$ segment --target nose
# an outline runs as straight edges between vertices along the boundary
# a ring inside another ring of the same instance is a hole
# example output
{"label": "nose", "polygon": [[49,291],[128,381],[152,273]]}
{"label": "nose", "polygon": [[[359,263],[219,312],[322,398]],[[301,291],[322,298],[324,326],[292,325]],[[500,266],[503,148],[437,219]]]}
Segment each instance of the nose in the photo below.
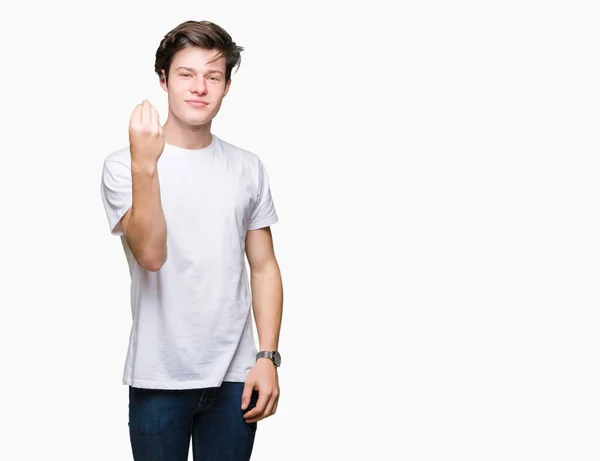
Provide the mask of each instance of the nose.
{"label": "nose", "polygon": [[194,79],[193,85],[191,91],[192,89],[192,92],[202,95],[206,94],[207,88],[206,82],[204,78],[196,78],[198,79]]}

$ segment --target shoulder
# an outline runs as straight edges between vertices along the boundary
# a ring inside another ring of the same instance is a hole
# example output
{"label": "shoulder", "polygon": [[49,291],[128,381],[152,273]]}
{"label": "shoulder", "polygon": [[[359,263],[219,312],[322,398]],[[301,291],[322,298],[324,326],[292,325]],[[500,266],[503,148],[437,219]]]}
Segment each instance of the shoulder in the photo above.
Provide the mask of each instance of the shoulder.
{"label": "shoulder", "polygon": [[107,170],[117,169],[125,167],[129,169],[131,168],[130,146],[128,145],[110,152],[104,157],[103,162],[103,168]]}
{"label": "shoulder", "polygon": [[263,163],[259,155],[254,152],[218,138],[220,144],[223,151],[231,160],[250,166],[257,168],[263,168]]}
{"label": "shoulder", "polygon": [[128,146],[120,148],[111,152],[104,157],[102,168],[102,182],[104,186],[113,188],[124,184],[129,185],[131,182],[131,161],[129,145]]}

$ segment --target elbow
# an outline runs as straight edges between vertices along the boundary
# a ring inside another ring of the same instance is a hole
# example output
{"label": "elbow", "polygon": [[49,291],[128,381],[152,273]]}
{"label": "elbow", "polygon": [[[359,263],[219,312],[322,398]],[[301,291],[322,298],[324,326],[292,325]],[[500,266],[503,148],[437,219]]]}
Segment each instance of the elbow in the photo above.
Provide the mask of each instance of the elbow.
{"label": "elbow", "polygon": [[146,262],[148,263],[140,264],[146,271],[153,272],[158,272],[162,267],[164,263],[156,262]]}
{"label": "elbow", "polygon": [[166,254],[164,255],[145,255],[142,257],[138,258],[138,262],[141,267],[146,270],[150,272],[158,272],[162,267],[166,261]]}

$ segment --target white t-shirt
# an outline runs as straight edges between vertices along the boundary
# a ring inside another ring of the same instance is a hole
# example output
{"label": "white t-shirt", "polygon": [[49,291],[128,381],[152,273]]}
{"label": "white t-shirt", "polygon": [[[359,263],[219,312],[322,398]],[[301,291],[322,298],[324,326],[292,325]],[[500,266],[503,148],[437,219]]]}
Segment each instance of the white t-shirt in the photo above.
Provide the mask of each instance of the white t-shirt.
{"label": "white t-shirt", "polygon": [[243,382],[257,359],[251,312],[252,297],[245,262],[245,239],[247,231],[272,225],[278,221],[264,164],[257,155],[225,142],[213,134],[211,144],[204,149],[190,150],[166,144],[158,163],[161,200],[167,226],[167,260],[158,272],[145,271],[136,261],[127,243],[120,225],[120,219],[132,205],[131,160],[129,146],[113,152],[106,157],[103,165],[101,194],[111,233],[121,238],[131,276],[131,297],[132,324],[122,383],[141,388],[167,389],[187,389],[219,386],[224,381]]}

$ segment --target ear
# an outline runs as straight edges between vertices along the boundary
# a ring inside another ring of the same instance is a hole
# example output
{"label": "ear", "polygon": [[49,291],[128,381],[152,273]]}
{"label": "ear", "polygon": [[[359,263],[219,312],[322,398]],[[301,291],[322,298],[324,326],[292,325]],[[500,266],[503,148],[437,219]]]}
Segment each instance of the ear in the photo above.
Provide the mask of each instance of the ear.
{"label": "ear", "polygon": [[166,76],[164,69],[162,69],[161,72],[160,80],[160,84],[164,91],[168,92],[168,87],[167,83]]}
{"label": "ear", "polygon": [[225,86],[223,97],[225,97],[227,94],[229,90],[231,84],[231,80],[232,79],[228,80]]}

